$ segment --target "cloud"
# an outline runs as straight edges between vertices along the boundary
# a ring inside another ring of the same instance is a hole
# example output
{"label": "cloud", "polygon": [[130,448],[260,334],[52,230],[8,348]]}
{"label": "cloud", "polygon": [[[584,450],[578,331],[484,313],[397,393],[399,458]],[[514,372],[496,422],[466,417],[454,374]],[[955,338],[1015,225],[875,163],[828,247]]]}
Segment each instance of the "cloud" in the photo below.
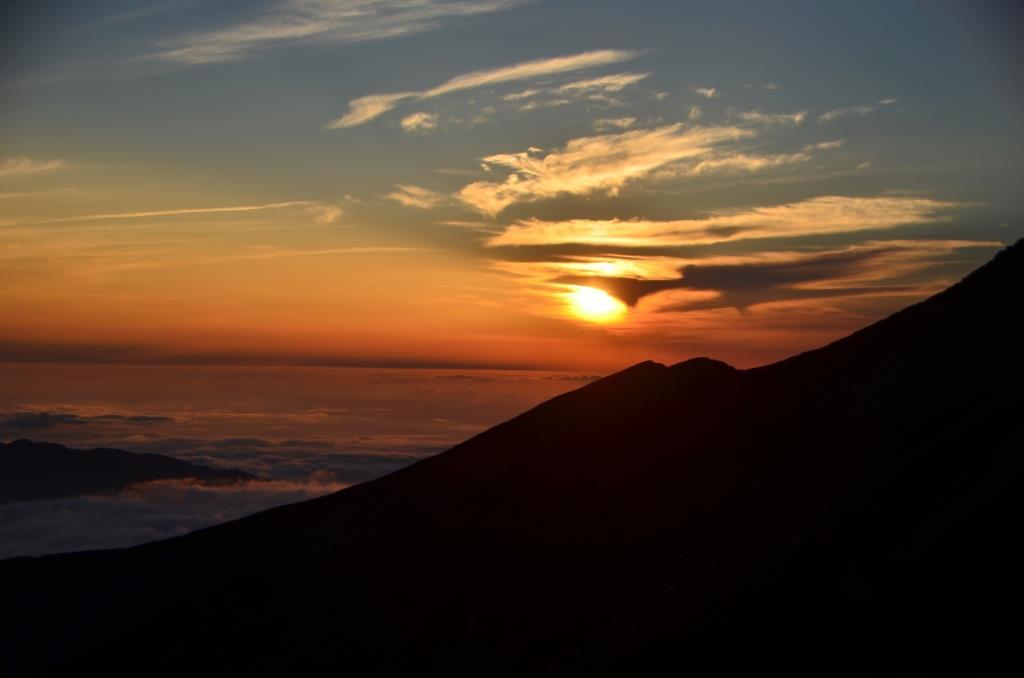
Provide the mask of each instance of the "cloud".
{"label": "cloud", "polygon": [[636,117],[623,117],[619,118],[608,118],[598,119],[593,122],[593,127],[595,131],[601,132],[616,129],[622,130],[633,126],[636,121]]}
{"label": "cloud", "polygon": [[422,209],[429,209],[438,205],[445,199],[441,194],[422,187],[410,184],[399,184],[395,186],[398,190],[385,196],[386,198],[398,202],[407,207],[412,207]]}
{"label": "cloud", "polygon": [[894,98],[890,99],[883,99],[872,105],[861,105],[844,108],[830,110],[822,114],[818,117],[819,122],[829,122],[842,117],[857,116],[864,116],[877,111],[883,107],[895,104],[898,100]]}
{"label": "cloud", "polygon": [[713,87],[707,88],[698,87],[693,89],[693,92],[698,95],[710,99],[716,97],[717,93],[717,89]]}
{"label": "cloud", "polygon": [[627,72],[574,81],[546,89],[529,89],[503,96],[504,101],[515,102],[545,94],[552,97],[545,101],[531,101],[519,105],[518,109],[522,111],[534,110],[543,107],[563,106],[578,100],[594,102],[602,102],[609,105],[621,105],[621,101],[611,96],[620,92],[627,87],[633,86],[648,77],[650,73],[631,73]]}
{"label": "cloud", "polygon": [[57,170],[61,169],[66,167],[66,163],[62,160],[39,161],[23,156],[4,157],[0,162],[0,178],[29,174],[35,174]]}
{"label": "cloud", "polygon": [[[430,369],[534,369],[539,363],[496,360],[490,361],[467,359],[438,359],[414,357],[367,357],[353,354],[325,352],[319,353],[240,349],[201,351],[182,351],[156,345],[117,343],[89,343],[5,340],[0,337],[0,363],[96,364],[101,365],[169,365],[214,366],[236,365],[257,366],[352,367]],[[293,256],[327,254],[360,254],[378,252],[415,252],[423,249],[404,247],[352,247],[321,250],[284,252],[283,256]],[[276,252],[233,256],[218,256],[192,263],[214,263],[237,258],[260,259],[283,255]]]}
{"label": "cloud", "polygon": [[150,541],[182,535],[197,529],[235,519],[276,506],[308,499],[342,489],[347,486],[326,474],[301,483],[282,481],[240,483],[236,485],[212,486],[183,481],[157,481],[131,486],[119,495],[105,497],[95,496],[11,504],[0,507],[0,558],[94,549],[127,547]]}
{"label": "cloud", "polygon": [[402,129],[407,132],[412,133],[428,133],[436,129],[438,122],[438,115],[424,112],[417,112],[404,117],[400,122]]}
{"label": "cloud", "polygon": [[677,277],[670,279],[648,279],[588,276],[564,276],[551,282],[561,284],[591,286],[606,290],[632,307],[643,297],[673,290],[689,290],[714,294],[690,295],[681,302],[672,302],[657,308],[661,312],[734,307],[741,310],[762,303],[790,300],[901,292],[914,293],[916,285],[896,284],[898,280],[942,261],[943,257],[958,249],[984,247],[1000,247],[1001,243],[978,241],[902,241],[868,242],[837,250],[813,253],[773,252],[743,257],[725,258],[723,262],[693,263],[680,267]]}
{"label": "cloud", "polygon": [[569,98],[558,98],[541,101],[535,100],[517,106],[519,111],[527,111],[536,110],[542,108],[549,108],[563,106],[573,103],[573,100]]}
{"label": "cloud", "polygon": [[457,196],[466,204],[485,213],[494,215],[515,202],[526,202],[566,195],[584,195],[597,192],[614,195],[628,182],[645,176],[668,163],[709,154],[717,144],[750,136],[754,132],[734,127],[686,127],[679,123],[657,128],[573,139],[562,148],[543,154],[542,150],[532,148],[522,152],[488,156],[482,160],[487,165],[511,168],[513,172],[502,182],[473,182],[462,189]]}
{"label": "cloud", "polygon": [[104,414],[92,415],[83,415],[69,410],[17,410],[0,413],[0,433],[7,435],[19,435],[23,433],[50,429],[65,425],[79,426],[90,425],[149,424],[173,422],[173,417],[153,415]]}
{"label": "cloud", "polygon": [[392,38],[436,29],[443,25],[445,19],[491,13],[522,4],[521,0],[285,0],[256,20],[241,22],[219,30],[193,33],[167,43],[162,50],[151,54],[146,58],[186,65],[195,65],[239,60],[269,48],[300,41],[316,40],[335,43],[358,42]]}
{"label": "cloud", "polygon": [[315,224],[322,225],[331,224],[336,222],[344,215],[344,210],[338,206],[322,204],[311,205],[307,210],[312,216]]}
{"label": "cloud", "polygon": [[693,176],[697,175],[720,172],[754,172],[786,165],[802,163],[811,160],[812,156],[806,152],[799,153],[760,155],[754,155],[742,153],[726,154],[701,160],[695,163],[674,168],[658,176],[662,178],[681,175]]}
{"label": "cloud", "polygon": [[348,113],[327,125],[328,129],[357,126],[365,123],[391,110],[401,101],[412,98],[421,98],[418,92],[407,92],[403,93],[368,95],[348,102],[350,109]]}
{"label": "cloud", "polygon": [[689,120],[694,121],[699,120],[702,116],[702,110],[700,106],[695,104],[691,106],[689,110],[688,115]]}
{"label": "cloud", "polygon": [[637,56],[638,52],[627,50],[595,50],[567,56],[532,60],[498,68],[475,71],[456,76],[437,86],[424,91],[377,94],[360,97],[349,102],[349,112],[325,125],[328,129],[347,128],[363,124],[394,108],[400,102],[407,99],[423,100],[437,97],[454,92],[585,69],[629,60]]}
{"label": "cloud", "polygon": [[301,207],[307,210],[318,224],[331,223],[338,219],[343,212],[341,208],[317,201],[300,200],[256,205],[192,208],[184,208],[165,210],[91,214],[28,221],[22,223],[31,224],[39,224],[69,222],[83,222],[192,215],[202,214],[243,213]]}
{"label": "cloud", "polygon": [[808,145],[804,147],[804,151],[825,150],[825,151],[832,150],[836,150],[840,148],[844,145],[845,141],[840,139],[838,140],[832,140]]}
{"label": "cloud", "polygon": [[627,87],[636,84],[648,77],[651,73],[620,73],[566,83],[554,89],[555,92],[561,94],[588,93],[611,93],[618,92]]}
{"label": "cloud", "polygon": [[789,114],[778,113],[776,114],[764,113],[757,110],[750,111],[729,111],[732,115],[746,122],[764,125],[799,125],[806,119],[807,111],[801,111]]}
{"label": "cloud", "polygon": [[638,52],[631,50],[596,50],[567,56],[534,60],[500,68],[477,71],[455,77],[436,87],[424,92],[424,97],[434,97],[453,92],[519,80],[557,74],[630,60],[638,56]]}
{"label": "cloud", "polygon": [[530,98],[542,93],[543,90],[535,89],[528,89],[517,92],[507,94],[501,97],[505,101],[519,101],[528,98]]}
{"label": "cloud", "polygon": [[515,223],[486,242],[490,246],[552,245],[569,243],[621,247],[672,247],[720,242],[730,240],[771,237],[790,237],[893,228],[897,226],[940,221],[946,217],[942,213],[961,205],[955,203],[922,198],[895,196],[865,197],[821,196],[794,203],[716,213],[704,218],[669,221],[629,220],[592,220],[578,219],[556,222],[528,220]]}

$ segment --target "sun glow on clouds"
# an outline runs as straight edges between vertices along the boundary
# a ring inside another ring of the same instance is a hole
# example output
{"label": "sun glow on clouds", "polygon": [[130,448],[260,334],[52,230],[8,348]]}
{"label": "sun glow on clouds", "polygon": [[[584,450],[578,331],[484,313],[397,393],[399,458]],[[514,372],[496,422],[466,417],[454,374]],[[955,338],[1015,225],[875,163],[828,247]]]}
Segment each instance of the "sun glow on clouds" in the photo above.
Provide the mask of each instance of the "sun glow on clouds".
{"label": "sun glow on clouds", "polygon": [[786,237],[891,228],[895,226],[940,221],[947,217],[943,213],[960,206],[956,203],[923,198],[891,196],[871,197],[822,196],[795,203],[723,212],[703,218],[668,221],[628,220],[574,220],[551,222],[532,219],[513,224],[487,242],[488,246],[575,244],[642,247],[695,245],[747,238]]}
{"label": "sun glow on clouds", "polygon": [[599,192],[614,196],[628,182],[645,176],[666,164],[686,159],[694,159],[711,154],[717,145],[755,135],[753,131],[736,127],[687,127],[678,123],[657,128],[625,131],[621,133],[571,139],[564,147],[545,153],[537,148],[521,152],[491,155],[482,159],[485,165],[511,168],[514,172],[501,182],[478,181],[465,186],[459,193],[459,198],[468,205],[487,214],[494,215],[515,202],[527,202],[567,195],[583,195]]}
{"label": "sun glow on clouds", "polygon": [[442,203],[444,199],[443,196],[436,192],[419,186],[408,184],[398,184],[394,192],[387,194],[385,198],[398,202],[407,207],[423,209],[430,209]]}

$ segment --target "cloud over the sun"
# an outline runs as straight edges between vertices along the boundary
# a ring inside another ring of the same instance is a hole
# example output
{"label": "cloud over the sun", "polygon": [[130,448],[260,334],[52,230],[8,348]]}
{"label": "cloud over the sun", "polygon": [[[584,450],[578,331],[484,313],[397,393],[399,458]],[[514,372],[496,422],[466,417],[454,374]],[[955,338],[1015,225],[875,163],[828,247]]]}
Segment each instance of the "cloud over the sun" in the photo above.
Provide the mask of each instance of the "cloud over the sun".
{"label": "cloud over the sun", "polygon": [[[809,252],[785,251],[693,260],[682,264],[672,275],[650,278],[592,275],[567,275],[548,281],[553,284],[595,287],[606,291],[633,307],[644,297],[659,295],[668,297],[667,302],[656,304],[656,313],[732,307],[743,309],[769,302],[899,293],[915,293],[921,281],[913,282],[907,277],[942,262],[946,256],[960,249],[998,247],[1000,243],[988,241],[934,240],[890,240],[869,242],[840,248]],[[680,298],[677,291],[687,291]]]}

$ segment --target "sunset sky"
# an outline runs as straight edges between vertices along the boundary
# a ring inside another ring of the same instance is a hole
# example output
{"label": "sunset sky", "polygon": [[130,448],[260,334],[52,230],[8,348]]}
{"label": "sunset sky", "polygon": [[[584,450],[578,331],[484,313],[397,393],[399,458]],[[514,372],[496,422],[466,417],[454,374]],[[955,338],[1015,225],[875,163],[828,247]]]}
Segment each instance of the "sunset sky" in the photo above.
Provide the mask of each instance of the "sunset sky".
{"label": "sunset sky", "polygon": [[1015,34],[1023,14],[1012,2],[639,2],[552,0],[161,0],[96,2],[12,2],[0,8],[0,362],[27,362],[351,365],[609,370],[647,359],[671,362],[706,354],[746,367],[775,360],[846,334],[954,282],[1024,232],[1021,164],[1024,148],[1024,49]]}

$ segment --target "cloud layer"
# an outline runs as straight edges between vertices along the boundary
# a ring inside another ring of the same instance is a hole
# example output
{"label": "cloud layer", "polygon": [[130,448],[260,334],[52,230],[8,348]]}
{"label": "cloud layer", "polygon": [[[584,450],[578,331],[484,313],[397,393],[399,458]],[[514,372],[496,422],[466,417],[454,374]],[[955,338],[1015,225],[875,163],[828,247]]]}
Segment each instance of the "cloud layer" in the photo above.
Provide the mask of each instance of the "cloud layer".
{"label": "cloud layer", "polygon": [[0,558],[94,549],[127,547],[150,541],[183,535],[194,530],[235,519],[276,506],[308,499],[342,489],[346,485],[327,478],[318,478],[302,483],[281,481],[240,483],[236,485],[212,486],[180,481],[157,481],[136,485],[115,496],[90,496],[47,501],[27,502],[0,506]]}

